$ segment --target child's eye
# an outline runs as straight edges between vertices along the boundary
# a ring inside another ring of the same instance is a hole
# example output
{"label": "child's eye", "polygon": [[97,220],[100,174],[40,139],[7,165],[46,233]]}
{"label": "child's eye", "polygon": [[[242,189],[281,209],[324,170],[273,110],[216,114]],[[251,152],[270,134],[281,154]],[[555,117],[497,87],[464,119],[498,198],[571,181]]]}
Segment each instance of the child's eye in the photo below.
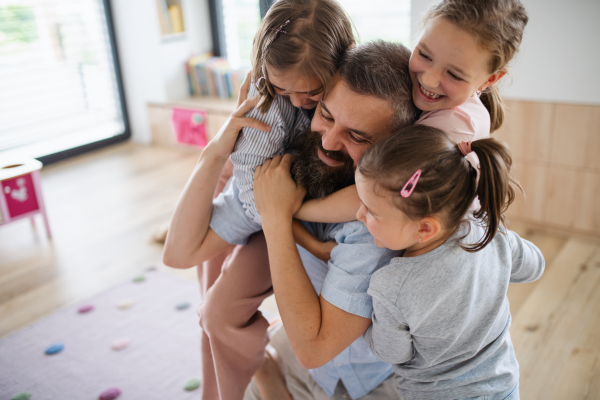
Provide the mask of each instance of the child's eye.
{"label": "child's eye", "polygon": [[463,79],[459,77],[455,74],[450,71],[448,71],[448,73],[452,79],[453,79],[457,81],[462,81]]}
{"label": "child's eye", "polygon": [[318,95],[322,93],[323,92],[323,88],[321,86],[321,88],[307,93],[307,97],[313,97]]}
{"label": "child's eye", "polygon": [[431,61],[431,58],[420,50],[419,51],[419,55],[423,58],[427,60]]}

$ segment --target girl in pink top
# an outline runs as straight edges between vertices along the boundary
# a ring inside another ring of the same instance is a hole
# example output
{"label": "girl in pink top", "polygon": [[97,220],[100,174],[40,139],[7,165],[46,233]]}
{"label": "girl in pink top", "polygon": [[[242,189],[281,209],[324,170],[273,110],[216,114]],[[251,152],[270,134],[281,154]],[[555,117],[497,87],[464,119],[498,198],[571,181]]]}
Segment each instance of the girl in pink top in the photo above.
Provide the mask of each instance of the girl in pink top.
{"label": "girl in pink top", "polygon": [[[416,123],[432,126],[444,130],[454,142],[473,141],[486,138],[501,126],[504,118],[504,109],[496,84],[506,73],[508,63],[518,50],[528,18],[524,8],[519,0],[492,0],[486,1],[464,0],[443,0],[436,3],[425,13],[422,23],[422,33],[410,59],[409,70],[413,84],[412,91],[413,102],[423,112]],[[353,220],[361,204],[354,185],[335,193],[325,199],[307,201],[296,215],[298,219],[325,222],[340,222]],[[477,164],[474,158],[471,162]]]}

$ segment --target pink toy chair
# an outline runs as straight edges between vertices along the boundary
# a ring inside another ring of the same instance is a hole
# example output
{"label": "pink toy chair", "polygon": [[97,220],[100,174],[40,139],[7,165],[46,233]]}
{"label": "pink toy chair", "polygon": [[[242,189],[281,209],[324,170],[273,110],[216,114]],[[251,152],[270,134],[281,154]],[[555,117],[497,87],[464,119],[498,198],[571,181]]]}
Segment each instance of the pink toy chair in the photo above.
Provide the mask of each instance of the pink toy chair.
{"label": "pink toy chair", "polygon": [[46,230],[47,236],[51,238],[51,233],[47,216],[42,195],[39,170],[42,168],[42,163],[34,159],[19,159],[15,160],[4,160],[0,162],[0,226],[20,219],[29,217],[33,227],[35,227],[35,223],[34,216],[39,213],[42,215]]}

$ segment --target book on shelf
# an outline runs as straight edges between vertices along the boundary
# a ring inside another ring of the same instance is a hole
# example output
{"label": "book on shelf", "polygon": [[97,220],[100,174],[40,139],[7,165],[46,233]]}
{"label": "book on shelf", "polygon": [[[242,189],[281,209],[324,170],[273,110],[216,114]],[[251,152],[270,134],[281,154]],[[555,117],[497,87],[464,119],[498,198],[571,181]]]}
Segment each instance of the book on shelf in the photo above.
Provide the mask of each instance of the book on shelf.
{"label": "book on shelf", "polygon": [[214,57],[211,53],[192,56],[186,64],[186,69],[188,76],[190,95],[195,96],[212,96],[222,98],[237,98],[240,87],[247,72],[239,69],[232,69],[226,59],[221,57]]}

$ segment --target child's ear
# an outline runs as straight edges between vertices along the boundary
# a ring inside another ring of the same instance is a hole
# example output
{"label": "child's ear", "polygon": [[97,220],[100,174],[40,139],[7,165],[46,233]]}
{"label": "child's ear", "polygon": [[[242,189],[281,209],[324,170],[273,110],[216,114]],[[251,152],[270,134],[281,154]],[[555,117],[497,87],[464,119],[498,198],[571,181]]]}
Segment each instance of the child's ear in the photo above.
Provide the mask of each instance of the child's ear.
{"label": "child's ear", "polygon": [[434,237],[442,230],[442,226],[440,222],[437,218],[433,217],[426,217],[421,219],[419,223],[418,230],[418,234],[421,239],[421,243],[425,243]]}
{"label": "child's ear", "polygon": [[504,69],[499,70],[488,77],[487,81],[478,88],[479,91],[482,91],[496,83],[504,76],[507,72],[506,68],[502,68]]}

